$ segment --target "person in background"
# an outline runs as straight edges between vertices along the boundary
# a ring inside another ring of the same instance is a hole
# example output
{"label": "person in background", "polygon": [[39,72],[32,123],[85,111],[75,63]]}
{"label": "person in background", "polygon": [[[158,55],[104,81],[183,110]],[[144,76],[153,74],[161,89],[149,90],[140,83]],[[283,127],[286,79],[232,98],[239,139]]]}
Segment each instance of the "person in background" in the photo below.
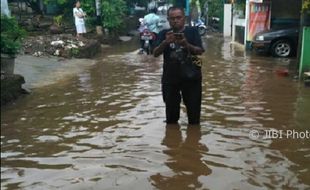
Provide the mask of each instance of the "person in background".
{"label": "person in background", "polygon": [[184,79],[181,75],[181,63],[187,61],[186,56],[190,52],[191,55],[201,55],[204,51],[202,44],[201,38],[196,27],[185,27],[185,16],[184,9],[179,7],[170,7],[167,16],[171,29],[164,30],[159,33],[158,38],[155,44],[156,47],[153,52],[154,56],[157,57],[163,53],[164,59],[162,81],[162,91],[163,97],[166,107],[166,124],[177,124],[180,116],[180,108],[181,98],[182,98],[187,110],[188,122],[189,125],[197,125],[200,123],[201,101],[202,92],[201,79],[202,81],[201,71],[195,80]]}
{"label": "person in background", "polygon": [[204,18],[205,24],[207,27],[208,25],[208,13],[209,7],[208,9],[209,5],[209,1],[206,1],[204,4],[203,9],[203,13],[202,14]]}
{"label": "person in background", "polygon": [[86,34],[85,19],[86,15],[83,10],[82,10],[80,1],[76,1],[75,6],[75,8],[73,8],[73,15],[75,19],[75,23],[77,35],[77,38],[84,37],[82,36],[85,32]]}
{"label": "person in background", "polygon": [[[160,17],[156,14],[158,9],[154,8],[149,11],[149,14],[148,14],[144,16],[143,21],[144,25],[146,26],[148,30],[154,34],[155,38],[155,40],[159,32],[160,22]],[[144,41],[142,40],[140,41],[141,47],[139,53],[143,53],[143,51]],[[151,42],[151,46],[153,45]]]}
{"label": "person in background", "polygon": [[149,14],[145,15],[144,17],[144,21],[147,26],[149,30],[157,35],[159,32],[160,18],[157,14],[157,9],[155,8],[150,10]]}
{"label": "person in background", "polygon": [[157,2],[155,0],[151,0],[148,4],[147,9],[148,12],[151,10],[156,8],[157,6]]}

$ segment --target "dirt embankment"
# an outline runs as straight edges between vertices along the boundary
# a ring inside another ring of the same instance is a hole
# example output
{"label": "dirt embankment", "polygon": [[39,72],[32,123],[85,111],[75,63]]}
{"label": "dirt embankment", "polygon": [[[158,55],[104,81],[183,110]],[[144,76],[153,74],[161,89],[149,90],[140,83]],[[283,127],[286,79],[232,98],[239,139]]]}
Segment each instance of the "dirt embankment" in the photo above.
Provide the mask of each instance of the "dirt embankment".
{"label": "dirt embankment", "polygon": [[24,40],[23,49],[24,54],[28,55],[32,55],[37,57],[44,56],[57,56],[66,58],[70,58],[74,57],[79,58],[92,58],[100,49],[100,41],[93,39],[88,39],[84,38],[82,39],[78,39],[71,34],[55,34],[51,35],[30,36]]}

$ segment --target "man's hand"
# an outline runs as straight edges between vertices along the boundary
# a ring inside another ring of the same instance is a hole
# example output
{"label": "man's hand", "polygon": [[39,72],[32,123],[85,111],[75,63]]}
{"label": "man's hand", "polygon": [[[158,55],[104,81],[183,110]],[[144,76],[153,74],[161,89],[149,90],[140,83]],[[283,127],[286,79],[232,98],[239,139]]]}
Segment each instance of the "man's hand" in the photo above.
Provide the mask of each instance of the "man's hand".
{"label": "man's hand", "polygon": [[177,40],[176,39],[173,32],[171,31],[170,31],[166,33],[166,39],[165,40],[168,44],[173,43]]}
{"label": "man's hand", "polygon": [[180,45],[180,46],[185,48],[189,50],[192,54],[197,55],[198,55],[202,54],[204,50],[201,48],[197,46],[195,46],[189,43],[185,37],[184,33],[182,33],[182,35],[177,38],[174,39],[176,39],[175,42],[176,44]]}
{"label": "man's hand", "polygon": [[171,44],[169,43],[174,43],[176,40],[173,32],[172,31],[168,31],[170,32],[167,32],[165,36],[165,40],[162,41],[160,45],[159,43],[159,46],[156,47],[153,52],[154,56],[157,57],[161,54],[162,54],[167,45]]}
{"label": "man's hand", "polygon": [[184,33],[181,33],[181,36],[175,39],[177,40],[175,41],[176,43],[177,44],[183,47],[187,47],[186,48],[188,47],[188,43],[184,35]]}
{"label": "man's hand", "polygon": [[178,33],[178,34],[177,36],[174,32],[170,31],[166,33],[166,43],[170,44],[171,43],[175,43],[181,46],[186,47],[188,46],[188,43],[184,35],[184,33]]}

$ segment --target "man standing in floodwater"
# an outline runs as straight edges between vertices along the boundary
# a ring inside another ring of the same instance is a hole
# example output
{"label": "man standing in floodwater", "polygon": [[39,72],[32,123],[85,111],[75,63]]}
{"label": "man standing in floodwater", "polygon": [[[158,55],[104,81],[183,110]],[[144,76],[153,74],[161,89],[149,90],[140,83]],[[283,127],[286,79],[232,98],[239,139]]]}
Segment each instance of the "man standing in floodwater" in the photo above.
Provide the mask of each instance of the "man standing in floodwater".
{"label": "man standing in floodwater", "polygon": [[199,68],[199,76],[194,80],[185,79],[181,77],[181,70],[180,66],[182,62],[186,61],[185,59],[189,52],[192,55],[199,55],[204,52],[200,35],[195,27],[185,27],[185,14],[183,8],[175,7],[170,7],[167,13],[169,23],[171,28],[160,32],[158,36],[158,40],[155,44],[154,54],[155,58],[163,53],[164,59],[162,81],[162,91],[163,97],[166,107],[166,124],[177,124],[180,116],[180,110],[181,96],[182,98],[187,110],[188,122],[191,125],[196,125],[200,123],[201,101],[201,93],[202,89],[201,82],[201,71]]}

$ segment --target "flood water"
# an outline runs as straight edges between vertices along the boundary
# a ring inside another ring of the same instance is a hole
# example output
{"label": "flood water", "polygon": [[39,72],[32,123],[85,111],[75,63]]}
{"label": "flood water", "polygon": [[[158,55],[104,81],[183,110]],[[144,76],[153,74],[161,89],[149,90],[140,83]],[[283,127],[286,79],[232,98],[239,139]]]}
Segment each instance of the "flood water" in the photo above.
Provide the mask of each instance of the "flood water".
{"label": "flood water", "polygon": [[[202,118],[201,127],[187,127],[187,120],[183,105],[179,126],[165,126],[164,104],[161,95],[161,85],[162,59],[144,55],[137,55],[137,51],[114,50],[99,58],[96,65],[72,78],[61,82],[34,90],[32,94],[18,100],[16,104],[7,106],[1,110],[1,189],[133,189],[137,190],[152,189],[180,190],[185,189],[310,189],[310,146],[309,139],[301,135],[297,138],[286,136],[279,138],[264,138],[265,130],[274,130],[306,132],[310,125],[310,90],[292,78],[292,69],[289,77],[278,76],[277,71],[286,68],[294,68],[294,59],[277,59],[246,53],[238,46],[230,43],[230,39],[225,39],[214,36],[207,36],[204,40],[207,52],[202,56],[204,61],[203,74]],[[260,133],[258,138],[251,137],[252,129]]]}

